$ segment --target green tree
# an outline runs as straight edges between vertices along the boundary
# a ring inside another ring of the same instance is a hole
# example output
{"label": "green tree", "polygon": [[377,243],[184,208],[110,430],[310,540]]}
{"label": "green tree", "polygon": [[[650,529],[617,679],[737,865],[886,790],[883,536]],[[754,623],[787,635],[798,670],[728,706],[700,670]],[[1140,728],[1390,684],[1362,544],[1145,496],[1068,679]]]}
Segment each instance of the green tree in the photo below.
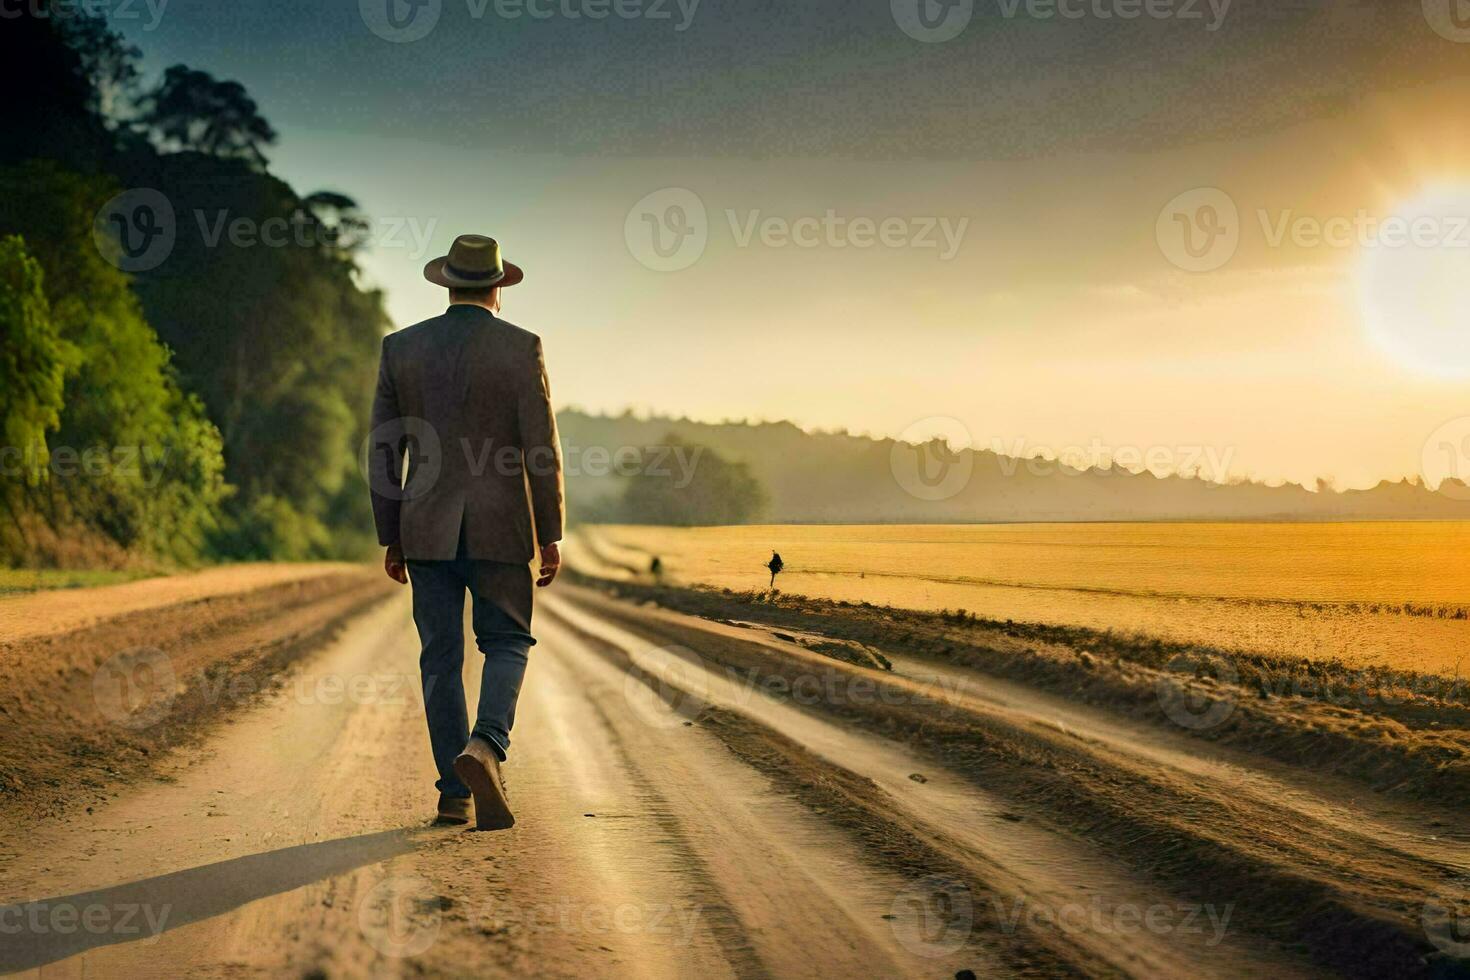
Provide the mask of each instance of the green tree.
{"label": "green tree", "polygon": [[195,150],[213,156],[239,158],[261,168],[266,164],[262,148],[274,144],[278,134],[260,114],[256,103],[239,82],[218,80],[208,73],[178,63],[167,69],[159,85],[143,99],[142,125],[153,132],[162,146],[176,149]]}
{"label": "green tree", "polygon": [[20,231],[42,272],[41,287],[57,335],[75,354],[67,360],[59,422],[49,437],[50,477],[37,492],[27,494],[26,506],[59,534],[67,527],[83,526],[124,548],[182,562],[198,559],[214,523],[216,509],[226,494],[220,437],[199,400],[179,387],[166,349],[145,319],[125,276],[105,261],[93,242],[92,217],[117,188],[104,180],[69,173],[52,164],[34,163],[0,172],[0,227]]}
{"label": "green tree", "polygon": [[748,523],[760,514],[767,502],[766,492],[746,463],[728,460],[705,447],[688,443],[670,435],[664,441],[669,453],[645,454],[645,461],[663,458],[665,465],[649,465],[628,480],[621,501],[621,518],[628,523],[686,526],[730,525]]}
{"label": "green tree", "polygon": [[[104,475],[68,480],[26,500],[52,526],[79,519],[129,548],[164,537],[190,552],[206,532],[213,552],[222,557],[297,557],[353,554],[372,544],[371,521],[353,457],[364,433],[381,337],[389,328],[379,292],[361,289],[356,258],[370,227],[351,197],[327,190],[303,197],[267,171],[264,151],[277,136],[243,87],[181,64],[169,68],[156,88],[138,95],[137,52],[101,18],[70,8],[65,18],[52,16],[52,0],[37,0],[8,21],[0,39],[0,75],[34,96],[0,104],[0,169],[0,221],[0,234],[19,232],[45,274],[44,289],[58,336],[75,346],[80,360],[66,373],[63,411],[50,443],[65,450],[160,442],[172,447],[146,476],[159,481],[147,499]],[[90,226],[99,205],[120,188],[148,188],[169,199],[177,219],[171,252],[159,266],[126,278],[91,246]],[[226,230],[241,223],[258,231],[285,229],[285,239],[237,241]]]}
{"label": "green tree", "polygon": [[[241,162],[192,152],[162,155],[130,177],[132,184],[164,189],[179,217],[177,240],[165,264],[137,278],[136,287],[150,321],[174,351],[186,385],[200,393],[225,442],[229,481],[241,491],[229,504],[229,518],[242,521],[241,533],[227,536],[227,557],[315,557],[358,553],[370,544],[366,494],[357,475],[355,454],[365,431],[381,338],[390,329],[380,294],[358,286],[358,269],[347,244],[362,220],[349,198],[319,195],[304,199],[274,176],[253,172]],[[243,220],[253,228],[288,229],[272,242],[213,234],[219,222]],[[262,526],[268,517],[280,519],[281,533],[271,533]],[[253,507],[253,500],[269,497],[268,505]]]}
{"label": "green tree", "polygon": [[4,443],[0,450],[0,476],[34,486],[43,479],[48,461],[46,435],[60,427],[65,377],[78,358],[76,350],[59,335],[42,287],[41,266],[27,253],[24,241],[18,235],[0,239],[0,412],[4,425]]}

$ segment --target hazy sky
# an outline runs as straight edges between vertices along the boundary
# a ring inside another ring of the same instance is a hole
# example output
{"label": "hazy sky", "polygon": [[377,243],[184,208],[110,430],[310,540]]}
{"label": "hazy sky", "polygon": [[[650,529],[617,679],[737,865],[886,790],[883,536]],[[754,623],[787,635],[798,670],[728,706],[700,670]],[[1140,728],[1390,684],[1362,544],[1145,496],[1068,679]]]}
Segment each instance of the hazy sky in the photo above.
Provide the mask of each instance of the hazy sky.
{"label": "hazy sky", "polygon": [[119,23],[156,70],[178,60],[245,83],[282,135],[272,164],[301,190],[343,190],[380,222],[366,266],[400,325],[438,313],[444,295],[420,279],[421,265],[465,230],[494,234],[528,279],[507,293],[505,316],[544,336],[557,402],[596,409],[635,407],[711,419],[749,416],[893,436],[937,415],[987,449],[1209,449],[1236,474],[1361,486],[1420,472],[1423,451],[1469,434],[1470,360],[1470,113],[1470,33],[1432,1],[1274,0],[958,0],[820,0],[740,3],[724,0],[392,0],[320,2],[171,0],[154,25],[141,1]]}

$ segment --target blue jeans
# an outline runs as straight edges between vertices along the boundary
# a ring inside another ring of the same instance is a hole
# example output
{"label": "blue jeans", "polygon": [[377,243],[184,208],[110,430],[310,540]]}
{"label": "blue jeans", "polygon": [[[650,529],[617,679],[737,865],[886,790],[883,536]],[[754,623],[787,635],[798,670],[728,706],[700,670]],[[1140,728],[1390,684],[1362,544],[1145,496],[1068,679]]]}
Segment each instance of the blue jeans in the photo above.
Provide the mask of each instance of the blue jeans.
{"label": "blue jeans", "polygon": [[435,787],[447,796],[470,797],[470,791],[453,771],[453,760],[463,751],[470,735],[462,673],[464,654],[464,596],[467,588],[472,598],[471,620],[477,646],[484,658],[474,732],[487,740],[502,761],[507,757],[516,705],[527,664],[529,648],[536,642],[529,632],[531,575],[529,567],[460,558],[450,561],[407,561],[412,586],[413,614],[421,642],[420,671],[432,752],[439,777]]}

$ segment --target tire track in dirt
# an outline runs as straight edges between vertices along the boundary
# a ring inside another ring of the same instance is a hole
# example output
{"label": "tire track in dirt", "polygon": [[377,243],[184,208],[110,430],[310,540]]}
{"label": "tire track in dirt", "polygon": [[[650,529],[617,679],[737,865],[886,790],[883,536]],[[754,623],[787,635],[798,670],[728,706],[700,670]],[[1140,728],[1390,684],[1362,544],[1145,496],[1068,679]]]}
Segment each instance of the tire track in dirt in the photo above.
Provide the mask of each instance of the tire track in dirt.
{"label": "tire track in dirt", "polygon": [[[1113,922],[1155,909],[1158,915],[1208,915],[1194,900],[1174,893],[1100,849],[1044,828],[1044,820],[1015,821],[1015,801],[994,794],[914,753],[914,746],[827,720],[819,713],[756,693],[704,662],[676,664],[682,654],[694,653],[678,643],[700,644],[698,634],[639,633],[634,624],[648,625],[646,612],[624,605],[615,614],[606,603],[579,591],[547,604],[588,642],[602,645],[615,657],[625,657],[654,684],[700,704],[711,703],[791,740],[830,765],[870,780],[883,795],[895,833],[920,834],[935,842],[938,849],[963,864],[995,914],[988,927],[996,936],[1015,935],[1015,912],[1039,911],[1042,921],[1029,940],[1083,974],[1236,976],[1245,962],[1283,977],[1311,971],[1269,941],[1195,928],[1153,932],[1137,930],[1124,937],[1111,930],[1076,929],[1057,921],[1100,906],[1102,918]],[[1214,912],[1223,919],[1229,915],[1223,904]]]}
{"label": "tire track in dirt", "polygon": [[992,975],[1011,974],[993,950],[967,942],[952,949],[908,949],[887,919],[898,897],[913,889],[911,881],[873,864],[870,855],[837,834],[822,820],[786,799],[780,779],[755,773],[728,752],[722,741],[663,705],[657,695],[619,665],[609,661],[544,612],[540,628],[567,680],[556,689],[577,691],[584,711],[592,705],[608,744],[624,753],[637,798],[651,802],[651,811],[634,815],[641,822],[652,820],[661,847],[672,850],[686,875],[691,877],[713,933],[735,975],[852,975],[866,971],[884,975],[926,975],[946,963]]}
{"label": "tire track in dirt", "polygon": [[[1087,839],[1183,896],[1216,904],[1242,900],[1236,924],[1253,932],[1259,942],[1302,942],[1334,969],[1369,975],[1387,969],[1410,973],[1427,969],[1422,956],[1435,953],[1418,918],[1427,900],[1453,882],[1464,845],[1448,840],[1438,853],[1385,832],[1382,819],[1345,820],[1341,808],[1302,805],[1313,780],[1305,779],[1295,798],[1273,799],[1223,769],[1204,779],[1200,770],[1180,772],[1132,746],[1086,737],[1016,709],[955,694],[951,686],[935,693],[930,711],[864,711],[847,704],[808,704],[808,709],[834,715],[844,727],[906,736],[929,760],[960,773],[973,792],[983,785],[1038,823]],[[588,629],[623,647],[683,644],[699,648],[716,664],[730,666],[729,643],[759,647],[750,632],[605,600],[580,590],[571,593],[577,605],[596,615]],[[784,643],[781,650],[765,648],[764,659],[800,673],[802,659],[824,672],[851,669]],[[782,723],[747,688],[739,709],[791,734],[793,711]],[[830,744],[822,754],[838,765],[854,766],[857,750]],[[901,689],[912,681],[887,675],[876,682]],[[636,636],[609,634],[608,620],[634,630]],[[810,748],[818,734],[806,729],[797,738]]]}

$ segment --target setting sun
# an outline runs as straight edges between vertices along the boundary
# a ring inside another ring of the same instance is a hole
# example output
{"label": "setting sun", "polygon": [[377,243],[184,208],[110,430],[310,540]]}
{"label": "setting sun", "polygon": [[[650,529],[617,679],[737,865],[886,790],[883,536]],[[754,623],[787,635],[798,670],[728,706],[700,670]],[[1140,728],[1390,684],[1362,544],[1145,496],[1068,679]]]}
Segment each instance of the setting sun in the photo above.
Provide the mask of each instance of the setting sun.
{"label": "setting sun", "polygon": [[1391,214],[1375,226],[1363,228],[1362,255],[1358,276],[1359,296],[1365,327],[1374,343],[1401,364],[1429,374],[1452,377],[1470,376],[1470,296],[1463,287],[1470,279],[1470,184],[1438,185],[1394,208]]}

